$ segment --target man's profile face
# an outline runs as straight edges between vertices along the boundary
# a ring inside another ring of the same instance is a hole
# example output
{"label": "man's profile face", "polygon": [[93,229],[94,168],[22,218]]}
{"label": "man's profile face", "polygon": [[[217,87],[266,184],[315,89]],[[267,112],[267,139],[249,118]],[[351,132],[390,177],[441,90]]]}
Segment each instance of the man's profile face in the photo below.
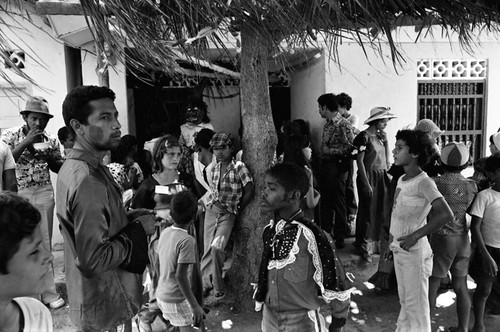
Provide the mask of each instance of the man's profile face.
{"label": "man's profile face", "polygon": [[91,101],[89,103],[93,110],[87,119],[88,124],[82,124],[84,133],[82,138],[95,148],[101,151],[114,149],[119,145],[121,134],[120,130],[121,126],[118,120],[118,112],[113,101],[109,98],[103,98]]}
{"label": "man's profile face", "polygon": [[47,116],[39,113],[33,112],[31,112],[26,115],[24,113],[23,118],[27,125],[29,130],[36,128],[41,130],[45,129],[50,118]]}

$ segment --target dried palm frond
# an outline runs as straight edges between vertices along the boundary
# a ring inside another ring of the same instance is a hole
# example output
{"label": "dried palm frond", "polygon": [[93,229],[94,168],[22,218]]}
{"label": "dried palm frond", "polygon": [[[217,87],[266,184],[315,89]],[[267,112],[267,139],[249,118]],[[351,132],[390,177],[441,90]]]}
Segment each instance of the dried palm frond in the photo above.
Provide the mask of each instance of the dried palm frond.
{"label": "dried palm frond", "polygon": [[[139,68],[147,66],[175,75],[179,68],[177,60],[180,51],[187,57],[193,57],[193,63],[201,65],[195,58],[202,59],[208,48],[214,46],[233,58],[239,55],[230,53],[226,46],[224,35],[237,35],[242,25],[250,26],[253,31],[271,42],[270,56],[294,49],[328,48],[335,59],[337,46],[344,39],[351,39],[363,46],[378,49],[380,41],[387,42],[390,47],[392,60],[396,63],[402,59],[392,35],[393,30],[403,25],[416,25],[421,33],[436,25],[442,26],[446,31],[457,33],[461,44],[466,48],[474,42],[473,30],[478,27],[496,31],[499,18],[499,8],[496,1],[450,0],[339,0],[214,0],[210,1],[194,0],[108,0],[104,2],[93,0],[83,0],[82,4],[86,13],[102,33],[102,37],[111,44],[128,43],[134,47],[137,57],[133,64]],[[108,29],[112,24],[114,31]]]}

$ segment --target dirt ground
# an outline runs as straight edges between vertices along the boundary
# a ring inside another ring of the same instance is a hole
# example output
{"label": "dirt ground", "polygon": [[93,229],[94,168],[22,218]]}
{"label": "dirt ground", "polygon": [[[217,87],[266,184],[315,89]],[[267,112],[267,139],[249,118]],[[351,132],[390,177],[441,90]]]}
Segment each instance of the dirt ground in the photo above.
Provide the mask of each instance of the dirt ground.
{"label": "dirt ground", "polygon": [[[374,293],[373,285],[366,281],[377,270],[378,255],[374,256],[373,263],[366,263],[357,256],[351,253],[353,248],[352,243],[353,239],[347,239],[345,248],[339,251],[342,260],[347,271],[353,273],[356,278],[354,285],[356,289],[352,296],[352,302],[349,316],[344,332],[394,331],[400,306],[396,291],[382,295]],[[220,331],[247,332],[260,331],[261,314],[254,312],[237,313],[229,306],[221,306],[215,307],[208,305],[211,310],[206,319],[207,331]],[[437,303],[438,307],[432,314],[432,331],[445,331],[449,327],[457,325],[455,295],[452,290],[440,293]],[[68,317],[68,306],[52,311],[55,332],[75,331]],[[54,254],[55,258],[55,267],[57,288],[66,297],[65,283],[63,271],[63,253],[61,248],[55,248]],[[485,319],[486,325],[486,331],[500,331],[500,316],[487,315]],[[157,320],[154,326],[154,331],[162,331],[162,324]],[[469,287],[472,296],[475,285],[471,280]],[[471,328],[473,321],[473,314],[471,313]],[[133,324],[134,331],[138,331],[137,327]]]}

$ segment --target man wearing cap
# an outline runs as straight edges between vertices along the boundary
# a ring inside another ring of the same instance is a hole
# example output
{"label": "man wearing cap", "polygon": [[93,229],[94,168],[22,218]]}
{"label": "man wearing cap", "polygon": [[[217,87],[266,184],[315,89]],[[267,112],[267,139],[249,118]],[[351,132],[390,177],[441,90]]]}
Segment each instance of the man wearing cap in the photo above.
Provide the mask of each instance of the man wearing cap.
{"label": "man wearing cap", "polygon": [[320,96],[317,101],[319,114],[326,120],[323,130],[320,152],[321,206],[320,204],[321,225],[324,230],[331,233],[333,225],[333,231],[336,244],[339,249],[345,246],[344,240],[347,230],[347,218],[345,193],[349,167],[351,160],[350,154],[353,147],[352,143],[354,138],[353,126],[343,117],[339,114],[337,98],[334,94],[329,93]]}
{"label": "man wearing cap", "polygon": [[[44,246],[50,251],[53,226],[54,194],[49,171],[58,172],[63,162],[57,138],[45,131],[48,121],[54,116],[49,113],[48,102],[42,97],[33,96],[29,98],[24,109],[20,113],[25,121],[23,125],[5,130],[2,134],[1,138],[10,148],[16,164],[16,173],[19,195],[28,199],[41,213],[42,237]],[[53,309],[62,307],[65,303],[56,291],[53,272],[46,274],[47,290],[41,294],[41,301]]]}
{"label": "man wearing cap", "polygon": [[208,178],[211,191],[207,204],[204,225],[204,252],[201,263],[201,271],[203,279],[204,296],[208,295],[212,288],[214,289],[214,297],[217,302],[225,298],[226,291],[223,279],[223,268],[225,257],[225,249],[232,231],[237,214],[245,208],[251,200],[253,195],[253,177],[243,162],[234,160],[232,156],[233,150],[233,138],[231,134],[221,132],[214,135],[209,143],[216,158],[217,162],[212,169]]}
{"label": "man wearing cap", "polygon": [[469,165],[469,149],[464,143],[452,142],[443,147],[440,158],[443,172],[441,176],[434,178],[437,187],[452,210],[454,218],[435,232],[431,234],[430,243],[434,255],[432,274],[429,278],[429,302],[432,311],[436,303],[437,293],[441,280],[447,276],[448,271],[451,272],[454,292],[457,296],[457,312],[458,324],[457,331],[468,331],[470,308],[471,304],[467,284],[467,279],[471,250],[471,246],[468,233],[469,229],[466,219],[466,214],[478,191],[476,184],[473,180],[465,178],[460,172]]}

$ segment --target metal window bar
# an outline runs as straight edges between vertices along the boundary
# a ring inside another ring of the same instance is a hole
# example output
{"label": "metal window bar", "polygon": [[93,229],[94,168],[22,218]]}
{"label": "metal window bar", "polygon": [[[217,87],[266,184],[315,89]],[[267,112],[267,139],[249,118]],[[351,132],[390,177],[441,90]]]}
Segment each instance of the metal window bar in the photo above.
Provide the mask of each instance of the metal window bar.
{"label": "metal window bar", "polygon": [[442,147],[449,142],[454,141],[464,142],[470,149],[470,153],[474,160],[481,157],[484,133],[483,128],[484,102],[485,81],[479,81],[427,82],[423,81],[418,83],[418,120],[426,118],[430,119],[446,132],[437,139],[437,144]]}

